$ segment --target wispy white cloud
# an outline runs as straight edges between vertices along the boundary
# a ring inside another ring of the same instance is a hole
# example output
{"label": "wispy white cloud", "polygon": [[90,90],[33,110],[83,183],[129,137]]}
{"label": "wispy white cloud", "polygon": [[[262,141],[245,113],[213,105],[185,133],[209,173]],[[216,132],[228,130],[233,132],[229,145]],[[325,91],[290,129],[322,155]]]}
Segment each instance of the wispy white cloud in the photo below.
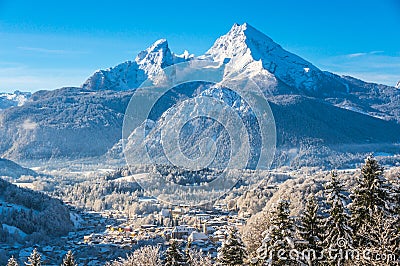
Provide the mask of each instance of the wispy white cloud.
{"label": "wispy white cloud", "polygon": [[346,55],[351,58],[362,56],[367,55],[367,53],[354,53]]}
{"label": "wispy white cloud", "polygon": [[43,48],[37,47],[19,46],[20,47],[16,47],[20,50],[38,53],[47,54],[61,55],[70,54],[80,54],[87,53],[87,52],[75,50],[71,50],[55,49]]}
{"label": "wispy white cloud", "polygon": [[327,57],[319,60],[318,65],[321,69],[327,70],[338,74],[354,76],[355,77],[366,81],[384,84],[394,86],[400,79],[400,55],[388,55],[381,51],[369,51],[371,52],[356,53]]}
{"label": "wispy white cloud", "polygon": [[365,52],[353,53],[346,55],[347,57],[351,58],[363,56],[378,54],[384,53],[384,51],[372,51],[368,52]]}

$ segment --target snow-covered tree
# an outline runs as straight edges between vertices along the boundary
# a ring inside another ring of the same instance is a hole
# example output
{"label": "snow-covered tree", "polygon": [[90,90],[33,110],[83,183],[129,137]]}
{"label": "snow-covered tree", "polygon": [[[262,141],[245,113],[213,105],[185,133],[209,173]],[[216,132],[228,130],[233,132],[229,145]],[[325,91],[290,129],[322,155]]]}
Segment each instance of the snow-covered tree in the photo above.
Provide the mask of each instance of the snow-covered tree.
{"label": "snow-covered tree", "polygon": [[19,265],[16,259],[12,256],[8,261],[7,266],[18,266]]}
{"label": "snow-covered tree", "polygon": [[[371,218],[375,221],[373,224],[367,226],[363,224],[358,232],[361,234],[369,235],[373,242],[372,245],[366,246],[360,246],[359,249],[360,254],[367,249],[370,253],[370,257],[376,257],[375,253],[383,259],[375,265],[398,265],[393,262],[399,258],[400,246],[400,234],[398,229],[393,225],[396,223],[396,219],[393,217],[389,217],[381,212],[375,212]],[[366,263],[363,265],[368,265],[372,262],[367,260],[361,255],[361,262]],[[385,255],[384,257],[381,255]]]}
{"label": "snow-covered tree", "polygon": [[388,182],[383,176],[383,169],[374,157],[370,156],[366,158],[365,163],[361,169],[361,174],[357,181],[357,185],[350,195],[352,202],[349,206],[352,216],[351,223],[355,236],[355,242],[360,245],[364,245],[370,241],[367,236],[359,233],[361,227],[366,227],[375,223],[372,218],[376,212],[382,212],[385,214],[389,214],[391,208],[390,189]]}
{"label": "snow-covered tree", "polygon": [[[393,201],[395,202],[394,209],[394,214],[393,216],[394,224],[393,226],[396,231],[397,229],[397,232],[400,232],[400,186],[396,184],[394,184],[393,190],[394,192],[392,196],[393,196]],[[400,258],[400,248],[398,248],[397,253],[397,257]],[[400,175],[398,178],[398,181],[400,181]],[[400,239],[397,239],[398,243],[400,242]]]}
{"label": "snow-covered tree", "polygon": [[310,194],[307,199],[304,211],[300,214],[299,218],[299,222],[297,226],[297,231],[302,240],[307,241],[307,245],[309,248],[316,249],[320,244],[321,239],[324,232],[323,227],[323,216],[319,212],[319,205],[314,196],[316,195]]}
{"label": "snow-covered tree", "polygon": [[131,254],[126,257],[128,258],[119,258],[119,260],[106,263],[106,266],[159,266],[163,265],[160,258],[160,252],[158,247],[150,246],[145,246],[136,250]]}
{"label": "snow-covered tree", "polygon": [[[352,230],[349,224],[350,220],[350,216],[345,208],[348,197],[344,194],[344,186],[339,179],[336,172],[332,171],[330,180],[325,187],[324,193],[326,194],[326,203],[328,207],[327,212],[328,216],[325,220],[324,228],[326,233],[323,242],[325,248],[331,250],[338,250],[344,248],[352,248]],[[329,265],[341,265],[342,257],[332,253],[327,257]]]}
{"label": "snow-covered tree", "polygon": [[243,265],[245,260],[247,256],[247,251],[238,231],[235,227],[229,229],[228,235],[222,244],[221,248],[219,249],[218,256],[218,261],[221,265],[234,266]]}
{"label": "snow-covered tree", "polygon": [[41,266],[41,256],[37,250],[36,247],[28,258],[28,262],[25,262],[25,265],[30,266]]}
{"label": "snow-covered tree", "polygon": [[165,256],[164,265],[167,266],[176,266],[183,265],[185,260],[184,257],[183,253],[181,251],[178,243],[176,240],[172,240],[168,248],[165,252]]}
{"label": "snow-covered tree", "polygon": [[250,257],[255,257],[257,254],[257,250],[261,245],[263,238],[263,232],[265,232],[269,226],[269,220],[268,213],[264,211],[252,216],[251,218],[246,221],[246,225],[242,228],[241,232],[242,238],[245,244]]}
{"label": "snow-covered tree", "polygon": [[210,266],[213,264],[211,258],[200,251],[192,249],[189,248],[187,251],[187,265],[190,266]]}
{"label": "snow-covered tree", "polygon": [[307,243],[302,245],[303,249],[308,249],[315,252],[315,256],[311,254],[309,258],[305,258],[309,265],[314,265],[322,249],[322,238],[324,233],[323,224],[323,218],[319,211],[319,206],[314,196],[316,195],[310,194],[307,199],[304,211],[300,214],[299,221],[297,225],[297,232],[301,239]]}
{"label": "snow-covered tree", "polygon": [[77,263],[76,265],[75,260],[73,254],[71,250],[69,250],[65,256],[63,260],[63,262],[61,266],[77,266]]}
{"label": "snow-covered tree", "polygon": [[[393,188],[392,189],[393,193],[391,194],[392,200],[394,203],[394,214],[397,215],[398,218],[400,218],[400,185],[398,184],[393,184]],[[400,175],[398,178],[400,182]]]}
{"label": "snow-covered tree", "polygon": [[290,259],[289,254],[290,250],[295,248],[295,241],[294,237],[295,231],[294,222],[292,217],[290,217],[290,201],[281,199],[277,203],[275,209],[271,213],[270,226],[264,233],[265,236],[260,247],[257,251],[257,265],[289,265],[294,262]]}
{"label": "snow-covered tree", "polygon": [[136,264],[131,264],[129,265],[146,266],[157,266],[161,265],[161,263],[159,247],[150,246],[146,246],[137,250],[133,253],[133,257]]}

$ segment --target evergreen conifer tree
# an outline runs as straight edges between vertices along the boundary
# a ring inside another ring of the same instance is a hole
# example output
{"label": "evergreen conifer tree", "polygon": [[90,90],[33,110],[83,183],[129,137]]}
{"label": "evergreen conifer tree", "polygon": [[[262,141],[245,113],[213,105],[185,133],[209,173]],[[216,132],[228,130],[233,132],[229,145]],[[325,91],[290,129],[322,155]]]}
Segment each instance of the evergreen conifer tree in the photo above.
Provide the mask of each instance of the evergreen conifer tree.
{"label": "evergreen conifer tree", "polygon": [[351,223],[355,236],[355,242],[360,246],[365,245],[371,241],[366,234],[360,234],[360,229],[364,227],[363,231],[374,223],[372,219],[376,213],[381,212],[385,215],[390,215],[391,209],[393,210],[390,197],[391,195],[389,184],[383,176],[383,169],[374,157],[370,156],[365,161],[365,163],[362,167],[360,176],[357,181],[357,185],[350,195],[352,202],[349,206],[352,216]]}
{"label": "evergreen conifer tree", "polygon": [[260,247],[257,251],[258,256],[257,257],[258,264],[263,265],[290,265],[294,262],[290,259],[289,254],[290,250],[295,248],[294,231],[294,222],[290,215],[290,201],[280,199],[277,203],[276,208],[272,211],[270,221],[270,226],[264,233],[265,236]]}
{"label": "evergreen conifer tree", "polygon": [[[376,212],[373,217],[374,223],[370,225],[366,226],[362,226],[360,229],[360,234],[364,234],[368,236],[372,240],[372,244],[367,246],[363,246],[359,247],[359,252],[361,253],[366,250],[368,250],[370,257],[378,257],[382,256],[382,260],[379,265],[396,265],[394,261],[396,257],[398,261],[400,250],[400,232],[394,225],[396,222],[396,218],[385,215],[381,212]],[[368,261],[362,261],[367,265],[368,265]]]}
{"label": "evergreen conifer tree", "polygon": [[299,222],[297,226],[297,231],[301,239],[307,243],[302,246],[310,251],[309,258],[305,258],[309,265],[317,265],[317,260],[322,250],[322,241],[324,232],[323,225],[323,217],[319,213],[319,206],[313,194],[310,194],[307,199],[305,209],[300,216]]}
{"label": "evergreen conifer tree", "polygon": [[247,256],[247,251],[243,242],[236,228],[232,227],[229,231],[228,235],[218,252],[218,262],[223,265],[230,266],[236,266],[243,265],[245,260]]}
{"label": "evergreen conifer tree", "polygon": [[61,266],[76,266],[75,260],[73,254],[71,250],[69,250],[67,254],[65,256],[63,260],[63,262]]}
{"label": "evergreen conifer tree", "polygon": [[[393,195],[394,209],[394,213],[393,217],[394,221],[394,226],[393,224],[394,229],[398,232],[398,235],[400,235],[400,187],[398,184],[394,184],[393,187],[393,191],[394,191]],[[398,239],[398,247],[397,257],[399,257],[400,259],[400,239]],[[399,182],[400,180],[400,175],[398,178]]]}
{"label": "evergreen conifer tree", "polygon": [[41,256],[37,250],[36,247],[28,258],[28,262],[25,262],[25,265],[30,266],[41,266]]}
{"label": "evergreen conifer tree", "polygon": [[184,257],[184,256],[180,250],[178,242],[176,240],[172,240],[168,248],[165,252],[165,258],[164,265],[167,266],[176,266],[183,265],[185,260]]}
{"label": "evergreen conifer tree", "polygon": [[333,265],[342,265],[343,259],[338,252],[341,249],[352,248],[352,230],[349,225],[350,217],[345,207],[345,201],[349,199],[344,193],[344,186],[339,179],[336,172],[332,170],[331,179],[325,187],[326,200],[328,217],[326,218],[324,227],[326,232],[323,243],[325,248],[334,252],[326,255],[328,256],[328,264]]}
{"label": "evergreen conifer tree", "polygon": [[19,266],[19,265],[15,258],[12,256],[8,261],[7,266]]}

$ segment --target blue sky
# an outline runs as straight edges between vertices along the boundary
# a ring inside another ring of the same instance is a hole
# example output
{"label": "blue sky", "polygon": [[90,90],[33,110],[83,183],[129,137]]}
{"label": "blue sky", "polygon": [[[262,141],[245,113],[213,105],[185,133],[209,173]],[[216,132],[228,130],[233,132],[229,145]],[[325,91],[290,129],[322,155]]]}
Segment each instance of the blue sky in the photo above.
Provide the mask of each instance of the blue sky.
{"label": "blue sky", "polygon": [[40,1],[0,0],[0,91],[51,89],[67,86],[79,86],[95,70],[110,67],[127,60],[133,60],[138,52],[146,48],[157,39],[166,38],[172,51],[180,54],[186,49],[197,55],[204,53],[213,43],[217,37],[226,33],[235,22],[240,23],[247,22],[267,35],[286,49],[310,61],[319,68],[341,74],[348,74],[369,81],[392,85],[400,78],[400,0],[338,0],[332,1],[314,0],[238,1],[234,0],[226,1],[209,0],[195,1],[74,1]]}

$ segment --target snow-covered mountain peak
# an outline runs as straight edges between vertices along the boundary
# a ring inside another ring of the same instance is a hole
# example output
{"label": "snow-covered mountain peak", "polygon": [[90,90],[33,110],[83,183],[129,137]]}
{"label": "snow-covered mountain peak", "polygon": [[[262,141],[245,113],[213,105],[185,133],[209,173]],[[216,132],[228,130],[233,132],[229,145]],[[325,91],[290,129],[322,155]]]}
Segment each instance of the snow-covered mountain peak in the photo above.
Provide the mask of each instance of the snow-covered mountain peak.
{"label": "snow-covered mountain peak", "polygon": [[[333,90],[346,91],[345,86],[325,74],[309,62],[292,53],[288,52],[270,38],[247,23],[240,25],[235,23],[228,33],[217,39],[214,44],[206,53],[198,58],[226,64],[228,72],[242,73],[244,77],[257,77],[259,86],[275,95],[285,89],[285,93],[292,92],[297,93],[301,91],[306,94],[330,94]],[[145,50],[139,53],[134,61],[129,61],[108,69],[97,71],[83,84],[83,88],[94,90],[125,90],[136,89],[144,80],[156,78],[163,69],[171,65],[191,60],[195,57],[186,51],[181,55],[172,54],[166,39],[159,39]]]}
{"label": "snow-covered mountain peak", "polygon": [[158,40],[148,48],[137,55],[135,61],[147,74],[151,75],[157,73],[161,69],[173,64],[174,63],[173,56],[168,46],[168,41],[165,39]]}
{"label": "snow-covered mountain peak", "polygon": [[[272,48],[277,46],[280,47],[280,45],[274,42],[272,39],[249,24],[245,23],[241,25],[237,24],[234,24],[230,31],[229,31],[227,35],[231,35],[231,37],[234,37],[238,35],[242,35],[249,41],[262,42],[267,45],[267,46]],[[247,43],[247,45],[251,45],[251,43]],[[256,48],[254,47],[249,47],[252,48]]]}
{"label": "snow-covered mountain peak", "polygon": [[136,89],[144,81],[155,76],[166,67],[174,64],[191,60],[194,56],[185,51],[183,55],[176,55],[171,52],[168,46],[168,43],[166,39],[160,39],[155,42],[148,48],[137,55],[134,61],[128,61],[104,70],[98,70],[90,77],[86,81],[81,87],[92,90],[127,90]]}
{"label": "snow-covered mountain peak", "polygon": [[[280,46],[277,44],[270,38],[257,30],[248,24],[245,23],[241,25],[235,23],[228,33],[224,35],[217,39],[213,46],[205,54],[210,56],[215,60],[223,60],[226,58],[233,58],[241,55],[242,56],[249,52],[256,57],[255,60],[259,60],[259,55],[257,56],[253,53],[259,54],[257,51],[261,49],[270,50]],[[264,45],[261,48],[259,45],[257,45],[261,43]]]}
{"label": "snow-covered mountain peak", "polygon": [[264,72],[268,72],[289,87],[295,89],[307,92],[314,93],[318,92],[322,86],[320,80],[326,77],[322,71],[309,62],[296,55],[289,52],[284,49],[270,38],[247,23],[240,25],[235,23],[228,33],[218,38],[214,44],[206,53],[204,57],[215,61],[227,63],[227,66],[239,71],[252,71],[254,76]]}
{"label": "snow-covered mountain peak", "polygon": [[145,50],[154,51],[155,51],[163,49],[168,49],[168,41],[166,39],[162,38],[163,39],[160,39],[156,41],[147,49]]}

